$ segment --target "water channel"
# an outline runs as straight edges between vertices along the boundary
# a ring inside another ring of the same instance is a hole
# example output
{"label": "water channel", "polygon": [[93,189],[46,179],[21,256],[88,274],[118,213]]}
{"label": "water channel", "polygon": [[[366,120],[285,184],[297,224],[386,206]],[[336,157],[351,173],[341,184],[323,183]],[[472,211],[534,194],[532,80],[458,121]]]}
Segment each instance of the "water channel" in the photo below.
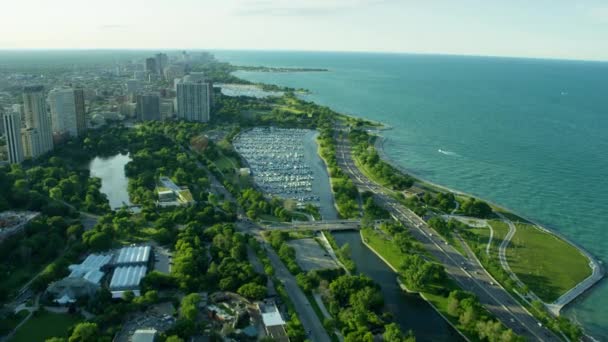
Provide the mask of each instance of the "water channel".
{"label": "water channel", "polygon": [[356,264],[358,272],[368,276],[381,286],[386,308],[393,316],[395,321],[399,324],[403,331],[413,330],[417,341],[463,341],[462,337],[425,301],[417,295],[408,294],[400,289],[396,281],[396,274],[378,257],[362,243],[359,232],[338,232],[333,234],[337,242],[341,246],[348,242],[351,249],[351,258]]}

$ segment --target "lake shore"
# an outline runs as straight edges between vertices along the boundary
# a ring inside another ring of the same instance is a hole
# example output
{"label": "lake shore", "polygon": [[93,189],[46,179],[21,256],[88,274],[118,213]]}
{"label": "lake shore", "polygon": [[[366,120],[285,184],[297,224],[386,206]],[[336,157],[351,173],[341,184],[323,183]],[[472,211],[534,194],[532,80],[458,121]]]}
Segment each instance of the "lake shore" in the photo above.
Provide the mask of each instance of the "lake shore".
{"label": "lake shore", "polygon": [[465,192],[434,183],[421,177],[408,169],[399,165],[389,158],[384,149],[384,144],[388,139],[377,133],[377,138],[374,146],[378,153],[381,159],[394,167],[401,172],[415,177],[422,187],[427,187],[450,192],[459,195],[479,199],[504,212],[513,214],[532,224],[542,231],[552,235],[562,240],[575,248],[584,256],[589,260],[589,266],[591,269],[591,275],[581,281],[575,286],[565,293],[563,293],[554,303],[545,303],[551,310],[553,314],[558,315],[561,309],[574,302],[586,292],[590,290],[604,278],[605,274],[605,269],[601,263],[589,252],[584,248],[553,229],[547,228],[536,221],[509,209],[495,203]]}

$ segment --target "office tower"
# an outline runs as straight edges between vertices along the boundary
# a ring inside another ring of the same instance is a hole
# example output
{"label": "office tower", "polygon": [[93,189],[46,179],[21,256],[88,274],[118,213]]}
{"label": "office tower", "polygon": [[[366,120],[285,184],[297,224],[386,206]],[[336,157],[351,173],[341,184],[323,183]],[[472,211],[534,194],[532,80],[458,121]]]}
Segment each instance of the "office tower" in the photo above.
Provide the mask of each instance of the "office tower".
{"label": "office tower", "polygon": [[59,87],[51,90],[48,96],[51,112],[51,118],[53,135],[58,136],[70,136],[74,137],[78,136],[78,131],[75,94],[73,89],[68,87]]}
{"label": "office tower", "polygon": [[157,120],[161,120],[160,109],[160,97],[155,94],[148,94],[144,95],[137,95],[137,104],[136,108],[137,116],[138,120],[142,121]]}
{"label": "office tower", "polygon": [[20,106],[16,105],[12,111],[3,114],[3,122],[5,129],[5,134],[7,146],[8,157],[9,163],[21,163],[24,158],[24,153],[22,144],[21,129],[21,113]]}
{"label": "office tower", "polygon": [[158,69],[156,58],[150,57],[152,58],[146,58],[145,63],[145,71],[149,73],[155,74],[158,73]]}
{"label": "office tower", "polygon": [[199,81],[197,82],[191,82],[187,75],[182,81],[177,84],[177,117],[184,120],[202,122],[208,122],[210,118],[210,84]]}
{"label": "office tower", "polygon": [[30,86],[24,87],[23,99],[24,101],[24,107],[25,127],[36,132],[37,137],[30,140],[30,142],[34,142],[38,145],[32,147],[30,150],[32,153],[30,157],[35,158],[42,154],[51,151],[53,148],[52,132],[51,121],[46,109],[46,103],[44,95],[44,86]]}
{"label": "office tower", "polygon": [[168,56],[164,53],[159,53],[155,55],[157,73],[162,76],[164,74],[164,70],[168,63]]}
{"label": "office tower", "polygon": [[82,135],[87,131],[86,117],[85,96],[84,89],[80,88],[74,88],[75,109],[76,115],[77,137]]}

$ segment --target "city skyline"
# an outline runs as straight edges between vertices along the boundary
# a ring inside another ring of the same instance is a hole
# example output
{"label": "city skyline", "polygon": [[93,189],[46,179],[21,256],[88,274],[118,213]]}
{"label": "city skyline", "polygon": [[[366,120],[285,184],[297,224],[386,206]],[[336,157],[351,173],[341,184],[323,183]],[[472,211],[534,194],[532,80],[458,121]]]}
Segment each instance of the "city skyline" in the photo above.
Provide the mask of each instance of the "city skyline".
{"label": "city skyline", "polygon": [[540,1],[532,3],[514,3],[499,1],[489,3],[476,0],[465,0],[457,4],[441,0],[417,3],[413,1],[369,0],[290,1],[276,0],[259,1],[249,0],[232,0],[219,3],[204,1],[181,0],[170,3],[136,0],[125,2],[114,0],[84,5],[74,0],[63,0],[51,3],[37,0],[25,0],[7,4],[0,17],[0,28],[12,34],[0,38],[0,49],[181,49],[347,51],[448,54],[595,60],[608,60],[608,47],[602,42],[608,27],[608,5],[600,1]]}

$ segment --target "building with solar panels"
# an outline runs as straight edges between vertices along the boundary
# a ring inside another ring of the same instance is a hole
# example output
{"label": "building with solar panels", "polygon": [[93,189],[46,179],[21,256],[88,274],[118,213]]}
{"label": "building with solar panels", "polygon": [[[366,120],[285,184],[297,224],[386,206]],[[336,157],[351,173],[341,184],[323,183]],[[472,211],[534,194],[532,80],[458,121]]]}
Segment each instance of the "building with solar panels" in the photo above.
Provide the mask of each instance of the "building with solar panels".
{"label": "building with solar panels", "polygon": [[141,281],[145,276],[150,265],[152,250],[151,246],[129,246],[119,250],[113,264],[115,268],[110,283],[109,288],[114,298],[121,298],[125,292],[132,291],[136,297],[140,295],[139,285]]}

